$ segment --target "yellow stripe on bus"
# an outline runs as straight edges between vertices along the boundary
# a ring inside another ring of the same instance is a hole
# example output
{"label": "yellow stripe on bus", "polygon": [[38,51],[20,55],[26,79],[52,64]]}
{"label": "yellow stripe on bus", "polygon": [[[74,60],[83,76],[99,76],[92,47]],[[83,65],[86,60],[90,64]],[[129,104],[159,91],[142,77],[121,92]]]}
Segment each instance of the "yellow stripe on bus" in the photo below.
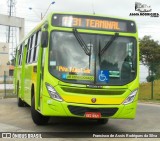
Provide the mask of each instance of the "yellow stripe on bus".
{"label": "yellow stripe on bus", "polygon": [[[72,103],[76,103],[91,104],[122,104],[122,103],[124,100],[124,98],[116,98],[110,97],[112,98],[106,97],[107,98],[103,97],[93,97],[95,96],[90,97],[78,96],[79,95],[73,96],[66,96],[64,95],[63,97],[64,101]],[[92,98],[96,98],[96,102],[94,103],[92,102]]]}

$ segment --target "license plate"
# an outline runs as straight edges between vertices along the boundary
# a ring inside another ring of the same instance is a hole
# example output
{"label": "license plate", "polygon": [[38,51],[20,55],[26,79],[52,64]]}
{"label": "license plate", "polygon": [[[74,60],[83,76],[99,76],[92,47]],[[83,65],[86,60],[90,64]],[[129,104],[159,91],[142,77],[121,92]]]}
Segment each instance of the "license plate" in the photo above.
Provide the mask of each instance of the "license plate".
{"label": "license plate", "polygon": [[101,113],[99,112],[86,112],[85,115],[86,118],[101,118]]}

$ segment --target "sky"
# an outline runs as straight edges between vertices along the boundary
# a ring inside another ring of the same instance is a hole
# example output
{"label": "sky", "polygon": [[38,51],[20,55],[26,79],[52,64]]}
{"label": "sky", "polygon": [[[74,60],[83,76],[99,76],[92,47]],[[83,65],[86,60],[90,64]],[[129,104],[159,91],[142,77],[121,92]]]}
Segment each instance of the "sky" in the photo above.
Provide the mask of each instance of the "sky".
{"label": "sky", "polygon": [[[41,12],[44,17],[46,10],[47,12],[46,16],[49,12],[53,11],[64,12],[80,12],[93,14],[94,13],[109,16],[113,16],[132,19],[133,20],[137,23],[139,38],[141,38],[145,35],[151,35],[151,36],[154,40],[158,40],[160,43],[160,38],[159,34],[160,30],[160,17],[138,16],[129,16],[130,13],[135,13],[135,2],[139,2],[146,5],[151,6],[152,10],[152,13],[159,13],[160,15],[160,1],[158,0],[105,0],[44,0],[14,0],[15,2],[16,11],[15,12],[17,17],[20,17],[25,18],[25,34],[26,34],[35,26],[40,22],[41,18]],[[0,5],[0,14],[8,14],[8,10],[7,1],[9,0],[1,0]],[[0,26],[0,41],[5,41],[6,39],[6,34],[7,32],[5,27]],[[142,67],[141,72],[141,73],[145,74],[147,72],[145,67]],[[55,2],[53,5],[49,5],[54,1]],[[31,6],[32,10],[29,9]],[[49,7],[48,12],[47,10]],[[145,78],[144,74],[143,77]]]}

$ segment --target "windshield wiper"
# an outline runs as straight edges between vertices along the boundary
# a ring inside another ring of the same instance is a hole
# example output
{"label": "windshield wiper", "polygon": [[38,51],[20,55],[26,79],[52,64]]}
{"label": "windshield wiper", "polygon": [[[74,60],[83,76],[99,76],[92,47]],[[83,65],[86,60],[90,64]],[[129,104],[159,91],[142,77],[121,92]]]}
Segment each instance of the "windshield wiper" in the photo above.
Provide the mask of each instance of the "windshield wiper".
{"label": "windshield wiper", "polygon": [[90,56],[91,55],[90,50],[89,48],[88,50],[88,48],[84,41],[78,32],[76,28],[73,28],[73,33],[80,45],[86,54],[86,55]]}
{"label": "windshield wiper", "polygon": [[111,37],[111,38],[104,47],[99,53],[99,56],[102,56],[104,53],[109,47],[113,42],[119,35],[119,33],[114,33],[116,34]]}

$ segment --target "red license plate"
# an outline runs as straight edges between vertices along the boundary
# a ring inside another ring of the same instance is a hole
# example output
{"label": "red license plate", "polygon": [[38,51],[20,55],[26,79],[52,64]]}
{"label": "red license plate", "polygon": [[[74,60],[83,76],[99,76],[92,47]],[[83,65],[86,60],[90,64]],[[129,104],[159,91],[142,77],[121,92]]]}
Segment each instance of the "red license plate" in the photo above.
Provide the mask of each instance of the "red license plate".
{"label": "red license plate", "polygon": [[101,118],[101,113],[99,112],[86,112],[85,115],[86,118]]}

